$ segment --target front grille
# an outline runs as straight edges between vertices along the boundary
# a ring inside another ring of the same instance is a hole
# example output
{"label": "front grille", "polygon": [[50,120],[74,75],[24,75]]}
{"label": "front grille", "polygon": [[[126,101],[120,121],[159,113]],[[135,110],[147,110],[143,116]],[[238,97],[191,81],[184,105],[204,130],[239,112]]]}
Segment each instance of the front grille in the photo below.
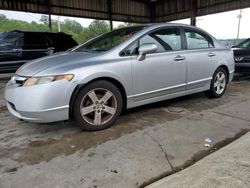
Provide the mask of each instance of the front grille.
{"label": "front grille", "polygon": [[250,62],[250,56],[246,56],[246,58],[245,56],[243,60],[249,62]]}
{"label": "front grille", "polygon": [[20,80],[16,80],[16,82],[15,80],[16,84],[21,85],[23,85],[24,81]]}

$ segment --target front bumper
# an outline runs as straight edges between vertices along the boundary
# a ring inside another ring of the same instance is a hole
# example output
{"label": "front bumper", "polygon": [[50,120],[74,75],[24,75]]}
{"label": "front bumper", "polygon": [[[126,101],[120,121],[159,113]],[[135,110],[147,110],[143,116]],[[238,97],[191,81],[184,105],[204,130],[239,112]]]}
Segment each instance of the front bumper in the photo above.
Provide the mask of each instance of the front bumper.
{"label": "front bumper", "polygon": [[249,63],[243,62],[245,63],[235,63],[235,72],[244,73],[250,73],[250,61]]}
{"label": "front bumper", "polygon": [[12,81],[9,81],[6,86],[5,93],[5,99],[7,102],[7,107],[11,114],[21,119],[33,122],[44,123],[59,121],[69,119],[69,104],[71,95],[77,83],[71,81],[70,82],[63,80],[62,81],[50,82],[52,83],[37,85],[24,87],[20,87],[20,86]]}

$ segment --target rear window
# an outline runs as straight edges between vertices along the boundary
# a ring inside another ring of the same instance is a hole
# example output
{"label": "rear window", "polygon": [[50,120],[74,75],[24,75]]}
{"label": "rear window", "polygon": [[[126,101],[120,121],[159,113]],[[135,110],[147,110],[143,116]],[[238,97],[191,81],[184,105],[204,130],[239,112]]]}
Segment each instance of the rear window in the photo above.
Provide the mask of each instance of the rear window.
{"label": "rear window", "polygon": [[41,47],[50,46],[51,44],[51,42],[45,34],[41,33],[25,33],[24,38],[24,46],[32,46]]}
{"label": "rear window", "polygon": [[49,37],[53,44],[53,47],[57,48],[56,49],[56,51],[65,51],[77,45],[78,45],[76,41],[69,35],[62,34],[58,33],[59,34],[53,33],[48,33],[48,37]]}

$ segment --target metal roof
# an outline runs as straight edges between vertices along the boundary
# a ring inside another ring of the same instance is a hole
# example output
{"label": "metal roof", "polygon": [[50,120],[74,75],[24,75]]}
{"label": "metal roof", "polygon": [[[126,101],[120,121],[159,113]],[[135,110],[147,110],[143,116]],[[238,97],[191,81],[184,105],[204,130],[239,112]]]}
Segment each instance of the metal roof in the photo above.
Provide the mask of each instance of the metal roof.
{"label": "metal roof", "polygon": [[243,8],[250,7],[250,0],[0,0],[0,9],[17,11],[21,11],[37,13],[58,15],[89,18],[119,21],[140,23],[159,22],[163,22],[187,18],[194,16],[199,16]]}

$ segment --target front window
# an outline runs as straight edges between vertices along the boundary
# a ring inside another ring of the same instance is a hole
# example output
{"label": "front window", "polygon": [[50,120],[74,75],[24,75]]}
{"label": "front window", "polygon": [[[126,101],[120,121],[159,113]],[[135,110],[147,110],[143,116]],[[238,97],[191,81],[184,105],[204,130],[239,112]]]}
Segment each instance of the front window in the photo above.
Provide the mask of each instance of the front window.
{"label": "front window", "polygon": [[100,52],[107,51],[117,46],[132,36],[136,33],[144,28],[143,26],[138,26],[136,27],[132,27],[120,29],[116,30],[100,36],[95,39],[92,41],[88,42],[85,44],[75,49],[74,51],[79,51],[96,52]]}
{"label": "front window", "polygon": [[241,48],[250,48],[250,39],[246,39],[248,40],[245,40],[237,45],[236,47]]}
{"label": "front window", "polygon": [[171,51],[177,51],[182,49],[181,44],[181,37],[180,30],[177,28],[167,28],[163,29],[160,29],[152,32],[142,37],[137,41],[131,45],[123,51],[122,55],[133,55],[138,54],[139,45],[140,46],[144,44],[155,44],[157,47],[157,49],[155,53],[159,53]]}
{"label": "front window", "polygon": [[147,35],[140,39],[139,44],[141,46],[143,44],[151,43],[156,44],[157,48],[156,54],[157,53],[169,51],[174,51],[181,50],[181,39],[180,30],[178,29],[168,28],[166,29],[161,29],[153,32]]}

